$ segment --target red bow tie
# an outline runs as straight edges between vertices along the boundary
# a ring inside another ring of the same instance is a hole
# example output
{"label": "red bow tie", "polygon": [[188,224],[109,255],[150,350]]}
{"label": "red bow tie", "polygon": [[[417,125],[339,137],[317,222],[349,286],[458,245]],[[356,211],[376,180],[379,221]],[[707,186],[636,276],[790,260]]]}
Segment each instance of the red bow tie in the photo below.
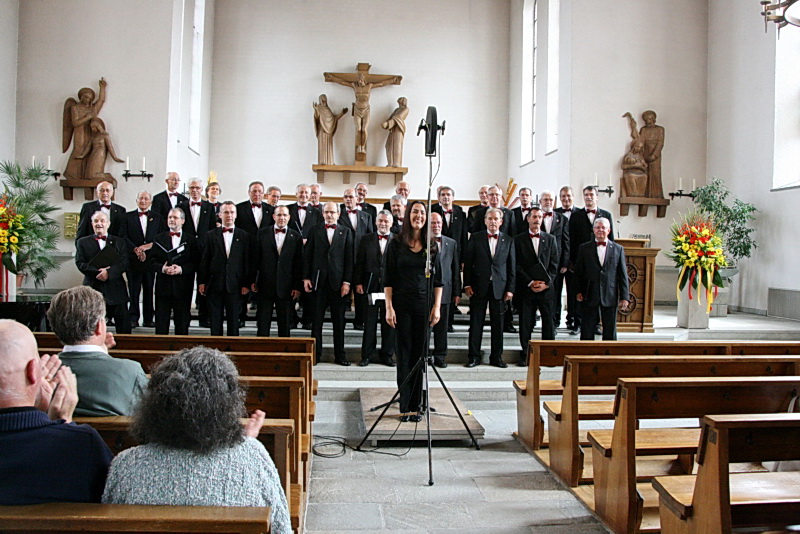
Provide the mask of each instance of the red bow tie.
{"label": "red bow tie", "polygon": [[453,212],[453,210],[451,209],[447,209],[449,210],[444,210],[444,214],[452,214]]}
{"label": "red bow tie", "polygon": [[181,232],[170,232],[170,236],[175,237],[179,237],[181,236]]}
{"label": "red bow tie", "polygon": [[102,204],[101,202],[100,207],[103,208],[110,209],[111,205],[112,204]]}
{"label": "red bow tie", "polygon": [[327,229],[336,229],[336,224],[326,224],[325,227]]}
{"label": "red bow tie", "polygon": [[222,231],[223,234],[227,232],[233,233],[234,232],[234,228],[224,228],[223,226]]}
{"label": "red bow tie", "polygon": [[305,206],[297,205],[297,209],[300,210],[307,210],[307,206]]}
{"label": "red bow tie", "polygon": [[540,233],[533,233],[529,232],[529,236],[532,238],[540,238]]}
{"label": "red bow tie", "polygon": [[190,203],[190,207],[199,206],[203,205],[202,204],[202,201],[191,201]]}
{"label": "red bow tie", "polygon": [[251,208],[256,209],[254,208],[259,208],[259,210],[262,206],[262,204],[260,203],[251,203]]}
{"label": "red bow tie", "polygon": [[169,195],[171,197],[175,197],[179,195],[179,193],[177,192],[170,192]]}
{"label": "red bow tie", "polygon": [[284,228],[274,228],[275,234],[282,233],[286,234],[286,229]]}
{"label": "red bow tie", "polygon": [[595,244],[599,247],[600,246],[606,246],[606,242],[604,241],[601,242],[599,241]]}
{"label": "red bow tie", "polygon": [[139,214],[140,218],[142,216],[148,217],[146,216],[149,216],[149,211],[140,211]]}
{"label": "red bow tie", "polygon": [[105,241],[107,240],[107,236],[102,236],[96,235],[95,238],[97,241],[101,240]]}
{"label": "red bow tie", "polygon": [[382,234],[378,234],[378,238],[379,240],[383,239],[388,240],[389,236],[388,234],[384,235]]}
{"label": "red bow tie", "polygon": [[553,212],[545,212],[543,215],[543,217],[551,217],[553,216]]}
{"label": "red bow tie", "polygon": [[440,236],[435,236],[435,239],[437,243],[441,243],[442,239]]}
{"label": "red bow tie", "polygon": [[596,214],[597,212],[597,210],[595,209],[586,209],[587,214],[590,213]]}
{"label": "red bow tie", "polygon": [[348,209],[347,212],[349,214],[357,214],[358,212],[358,210],[356,209]]}
{"label": "red bow tie", "polygon": [[499,237],[499,235],[497,234],[488,234],[488,238],[493,239],[498,239]]}

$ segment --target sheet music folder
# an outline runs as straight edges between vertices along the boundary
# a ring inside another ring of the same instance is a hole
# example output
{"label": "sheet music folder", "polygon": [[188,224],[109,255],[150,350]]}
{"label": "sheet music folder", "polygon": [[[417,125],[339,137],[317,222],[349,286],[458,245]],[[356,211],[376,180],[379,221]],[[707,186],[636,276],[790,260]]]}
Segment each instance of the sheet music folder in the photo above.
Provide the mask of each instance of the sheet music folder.
{"label": "sheet music folder", "polygon": [[166,249],[164,246],[159,243],[154,243],[164,252],[168,264],[174,264],[178,259],[182,259],[186,250],[186,244],[184,243],[179,244],[178,246],[170,250]]}
{"label": "sheet music folder", "polygon": [[123,261],[123,259],[112,244],[107,244],[104,248],[89,261],[89,265],[99,269],[113,266]]}
{"label": "sheet music folder", "polygon": [[549,286],[552,282],[545,268],[538,260],[532,268],[531,272],[531,276],[532,280],[546,282]]}

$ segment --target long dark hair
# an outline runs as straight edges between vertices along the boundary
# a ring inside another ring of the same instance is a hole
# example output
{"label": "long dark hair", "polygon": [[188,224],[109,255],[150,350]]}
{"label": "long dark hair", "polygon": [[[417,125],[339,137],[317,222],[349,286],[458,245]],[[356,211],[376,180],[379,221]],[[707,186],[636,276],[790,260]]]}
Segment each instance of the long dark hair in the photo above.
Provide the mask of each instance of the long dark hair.
{"label": "long dark hair", "polygon": [[[402,244],[410,248],[413,240],[413,229],[411,225],[411,211],[415,205],[420,205],[425,212],[426,216],[426,224],[422,227],[420,237],[424,247],[428,240],[427,232],[429,219],[429,215],[426,204],[418,199],[413,201],[409,201],[406,207],[404,220],[397,238]],[[434,239],[431,243],[431,255],[438,253],[438,246]]]}

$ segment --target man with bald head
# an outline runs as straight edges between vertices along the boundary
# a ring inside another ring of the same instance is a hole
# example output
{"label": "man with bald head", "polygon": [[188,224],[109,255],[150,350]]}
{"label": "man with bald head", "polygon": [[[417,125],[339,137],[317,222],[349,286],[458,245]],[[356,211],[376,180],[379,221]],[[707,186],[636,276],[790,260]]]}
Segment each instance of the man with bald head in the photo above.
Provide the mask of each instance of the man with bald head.
{"label": "man with bald head", "polygon": [[102,211],[108,216],[110,223],[109,231],[114,235],[121,235],[121,227],[126,211],[124,207],[111,201],[114,193],[114,185],[106,181],[102,181],[96,187],[96,193],[97,199],[83,204],[80,214],[78,228],[75,236],[76,241],[82,237],[89,236],[92,232],[91,218],[96,211]]}
{"label": "man with bald head", "polygon": [[[396,183],[395,194],[401,197],[403,206],[407,205],[408,198],[409,198],[411,189],[410,184],[406,181],[401,181]],[[390,200],[384,203],[383,208],[387,210],[391,210]]]}
{"label": "man with bald head", "polygon": [[0,319],[0,451],[0,505],[23,505],[50,502],[100,502],[112,454],[95,430],[88,426],[71,423],[73,411],[78,399],[75,375],[66,367],[61,367],[58,357],[39,356],[35,339],[27,327],[14,321]]}
{"label": "man with bald head", "polygon": [[168,172],[165,179],[166,186],[166,190],[160,192],[153,196],[152,203],[152,207],[153,211],[159,214],[165,222],[169,211],[180,204],[184,204],[188,202],[188,198],[178,191],[181,180],[180,175],[176,172]]}

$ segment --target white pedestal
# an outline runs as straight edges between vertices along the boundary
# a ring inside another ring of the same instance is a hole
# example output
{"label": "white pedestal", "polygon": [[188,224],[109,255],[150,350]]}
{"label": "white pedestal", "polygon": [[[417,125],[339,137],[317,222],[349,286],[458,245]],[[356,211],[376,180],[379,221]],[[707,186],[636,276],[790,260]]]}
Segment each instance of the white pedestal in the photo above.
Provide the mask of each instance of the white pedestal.
{"label": "white pedestal", "polygon": [[689,300],[688,292],[689,284],[687,283],[682,292],[678,303],[677,324],[678,327],[692,329],[708,329],[709,325],[709,315],[707,312],[707,302],[705,289],[701,285],[698,291],[692,290],[692,300]]}
{"label": "white pedestal", "polygon": [[[16,302],[17,284],[17,276],[9,271],[0,263],[0,302]],[[16,264],[16,254],[12,254],[12,259]]]}

